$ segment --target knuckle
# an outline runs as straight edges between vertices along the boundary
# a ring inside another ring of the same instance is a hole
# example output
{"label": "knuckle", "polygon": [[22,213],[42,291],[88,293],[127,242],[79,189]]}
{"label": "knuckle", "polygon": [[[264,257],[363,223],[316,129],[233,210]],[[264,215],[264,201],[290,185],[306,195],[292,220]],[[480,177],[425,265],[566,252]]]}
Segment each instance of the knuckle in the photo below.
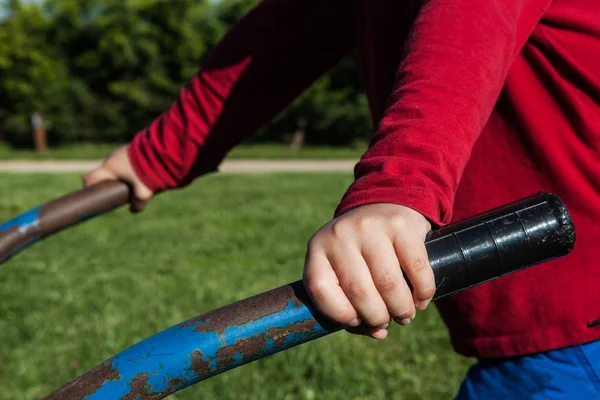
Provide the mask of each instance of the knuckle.
{"label": "knuckle", "polygon": [[378,219],[376,217],[368,215],[364,215],[359,218],[357,222],[357,228],[361,231],[370,231],[374,229],[378,223]]}
{"label": "knuckle", "polygon": [[328,292],[327,288],[329,284],[325,279],[319,279],[313,280],[308,276],[306,279],[307,283],[306,284],[306,289],[309,293],[317,298],[322,298]]}
{"label": "knuckle", "polygon": [[332,233],[333,238],[339,239],[347,237],[352,231],[352,229],[349,225],[349,224],[343,221],[339,221],[332,224],[330,229],[331,235]]}
{"label": "knuckle", "polygon": [[421,258],[418,258],[412,263],[411,268],[414,273],[413,281],[413,290],[417,298],[424,300],[432,298],[435,293],[436,289],[435,279],[429,263]]}
{"label": "knuckle", "polygon": [[377,278],[375,283],[381,293],[389,293],[395,291],[399,286],[398,280],[394,278],[391,274],[387,273],[378,278]]}
{"label": "knuckle", "polygon": [[411,263],[410,268],[415,272],[419,274],[423,273],[424,272],[428,269],[428,264],[423,258],[419,257],[420,258],[417,258]]}
{"label": "knuckle", "polygon": [[399,216],[396,216],[391,218],[389,222],[391,227],[397,232],[401,232],[405,230],[406,226],[406,224],[405,219]]}
{"label": "knuckle", "polygon": [[344,289],[348,298],[349,298],[353,300],[362,300],[366,298],[367,296],[367,292],[361,284],[361,283],[357,281],[353,281],[346,285],[345,285]]}

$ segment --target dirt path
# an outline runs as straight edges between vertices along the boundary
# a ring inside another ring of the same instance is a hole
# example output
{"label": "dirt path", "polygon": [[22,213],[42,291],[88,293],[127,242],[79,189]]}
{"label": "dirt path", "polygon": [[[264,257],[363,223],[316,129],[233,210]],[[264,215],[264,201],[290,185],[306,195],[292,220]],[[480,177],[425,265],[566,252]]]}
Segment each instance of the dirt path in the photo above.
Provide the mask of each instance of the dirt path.
{"label": "dirt path", "polygon": [[[354,160],[336,160],[332,161],[310,160],[233,160],[225,161],[220,167],[221,173],[257,173],[280,172],[352,172],[353,168],[356,163]],[[85,172],[98,166],[101,161],[25,161],[0,161],[0,172],[7,173],[80,173]]]}

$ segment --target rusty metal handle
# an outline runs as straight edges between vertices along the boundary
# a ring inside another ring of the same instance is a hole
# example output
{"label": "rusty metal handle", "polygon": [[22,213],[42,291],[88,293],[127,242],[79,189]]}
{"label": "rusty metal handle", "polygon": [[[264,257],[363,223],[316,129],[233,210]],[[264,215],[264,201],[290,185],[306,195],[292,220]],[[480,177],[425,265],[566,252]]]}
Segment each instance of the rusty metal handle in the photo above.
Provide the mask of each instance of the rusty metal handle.
{"label": "rusty metal handle", "polygon": [[14,255],[42,239],[69,227],[80,223],[93,217],[110,211],[127,203],[130,197],[130,189],[126,183],[114,182],[103,182],[96,185],[73,192],[30,210],[16,217],[0,226],[0,263],[5,262]]}
{"label": "rusty metal handle", "polygon": [[[344,329],[329,322],[316,311],[307,294],[301,281],[293,283],[238,302],[186,321],[145,340],[114,356],[45,398],[47,400],[72,400],[161,399],[179,390],[236,367]],[[541,193],[438,230],[428,236],[426,246],[438,287],[434,300],[551,259],[568,255],[575,243],[575,230],[571,219],[563,203],[554,195]]]}
{"label": "rusty metal handle", "polygon": [[115,400],[119,399],[158,400],[191,385],[241,365],[343,329],[326,321],[315,311],[304,289],[303,282],[299,281],[255,296],[191,319],[164,331],[133,346],[101,364],[44,398],[44,400]]}

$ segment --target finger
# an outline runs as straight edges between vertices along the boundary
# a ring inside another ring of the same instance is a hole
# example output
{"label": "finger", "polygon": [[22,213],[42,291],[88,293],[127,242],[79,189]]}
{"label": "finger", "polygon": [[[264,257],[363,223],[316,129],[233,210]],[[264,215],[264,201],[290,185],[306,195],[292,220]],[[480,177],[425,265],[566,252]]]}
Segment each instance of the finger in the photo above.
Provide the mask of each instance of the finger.
{"label": "finger", "polygon": [[370,328],[365,325],[360,326],[355,328],[349,328],[345,330],[348,332],[357,335],[366,336],[375,339],[379,340],[383,340],[387,338],[389,331],[386,329]]}
{"label": "finger", "polygon": [[[105,181],[115,181],[119,178],[111,170],[101,167],[87,173],[82,177],[83,185],[86,188]],[[135,188],[130,199],[130,211],[133,213],[138,213],[144,210],[148,203],[148,201],[151,197],[151,192],[146,194],[142,188],[142,196],[138,195],[139,189]],[[147,188],[146,192],[150,192]]]}
{"label": "finger", "polygon": [[362,254],[369,267],[374,284],[385,303],[393,320],[402,325],[409,325],[415,317],[416,312],[412,293],[403,275],[394,246],[390,239],[386,236],[380,236],[370,235],[363,245]]}
{"label": "finger", "polygon": [[130,201],[130,212],[135,213],[139,213],[143,211],[146,207],[148,203],[148,201],[139,199],[137,196],[133,196]]}
{"label": "finger", "polygon": [[385,303],[375,287],[367,264],[357,248],[337,248],[329,255],[329,259],[345,294],[362,320],[367,326],[384,329],[389,326],[390,316]]}
{"label": "finger", "polygon": [[148,204],[150,199],[153,197],[153,193],[141,183],[137,183],[133,185],[133,187],[130,202],[130,212],[135,213],[141,212],[145,209]]}
{"label": "finger", "polygon": [[317,253],[309,251],[306,258],[303,281],[308,294],[318,311],[327,318],[340,325],[345,326],[355,327],[361,324],[356,311],[346,296],[339,283],[339,281],[329,261],[324,253]]}
{"label": "finger", "polygon": [[83,183],[84,187],[89,187],[104,181],[117,180],[116,175],[109,170],[101,167],[84,174],[82,178]]}
{"label": "finger", "polygon": [[418,310],[423,310],[427,308],[435,293],[435,281],[434,274],[429,261],[425,244],[425,239],[415,235],[397,235],[394,241],[394,245],[399,262],[402,269],[405,273],[413,288],[412,292],[415,306]]}

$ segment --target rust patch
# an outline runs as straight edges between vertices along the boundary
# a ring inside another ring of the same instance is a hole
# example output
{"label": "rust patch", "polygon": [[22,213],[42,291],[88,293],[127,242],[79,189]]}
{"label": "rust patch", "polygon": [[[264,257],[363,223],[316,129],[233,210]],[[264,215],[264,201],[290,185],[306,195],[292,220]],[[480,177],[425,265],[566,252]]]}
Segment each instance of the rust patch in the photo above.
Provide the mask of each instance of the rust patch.
{"label": "rust patch", "polygon": [[242,362],[250,359],[259,354],[266,346],[266,339],[260,335],[249,339],[237,341],[235,345],[222,348],[217,351],[217,370],[231,365],[235,363],[234,354],[240,353],[242,357]]}
{"label": "rust patch", "polygon": [[297,282],[246,299],[202,315],[192,319],[178,326],[183,328],[199,324],[194,330],[200,332],[215,332],[221,336],[228,327],[235,326],[241,326],[246,324],[251,321],[255,321],[276,313],[283,311],[288,305],[290,300],[297,308],[306,302],[307,297],[301,282]]}
{"label": "rust patch", "polygon": [[202,360],[203,354],[197,350],[192,353],[192,362],[191,367],[194,372],[202,376],[206,376],[211,372],[210,367],[210,363]]}
{"label": "rust patch", "polygon": [[[131,383],[131,389],[128,394],[121,398],[121,400],[136,400],[140,397],[146,399],[148,399],[147,394],[148,396],[148,391],[146,387],[149,377],[147,373],[139,374],[135,377]],[[141,396],[146,396],[142,397]]]}
{"label": "rust patch", "polygon": [[307,334],[313,332],[317,321],[308,319],[307,320],[294,324],[289,327],[285,328],[272,328],[268,330],[268,334],[274,341],[275,347],[279,347],[282,346],[285,339],[288,335],[296,333],[305,333]]}
{"label": "rust patch", "polygon": [[120,374],[118,370],[112,368],[112,361],[107,361],[67,384],[55,392],[45,397],[43,400],[81,400],[95,393],[106,381],[117,380],[120,378]]}
{"label": "rust patch", "polygon": [[177,379],[172,379],[169,381],[169,385],[167,390],[170,391],[174,390],[185,383],[182,379],[179,379],[175,378]]}
{"label": "rust patch", "polygon": [[186,328],[191,326],[202,322],[206,319],[206,315],[204,314],[199,316],[198,316],[189,320],[189,321],[180,324],[177,326],[181,329]]}
{"label": "rust patch", "polygon": [[131,383],[131,391],[119,400],[159,400],[174,392],[178,386],[179,386],[185,382],[180,379],[173,379],[169,381],[169,385],[167,389],[158,393],[152,393],[152,387],[148,385],[149,375],[146,373],[142,374],[138,374]]}

